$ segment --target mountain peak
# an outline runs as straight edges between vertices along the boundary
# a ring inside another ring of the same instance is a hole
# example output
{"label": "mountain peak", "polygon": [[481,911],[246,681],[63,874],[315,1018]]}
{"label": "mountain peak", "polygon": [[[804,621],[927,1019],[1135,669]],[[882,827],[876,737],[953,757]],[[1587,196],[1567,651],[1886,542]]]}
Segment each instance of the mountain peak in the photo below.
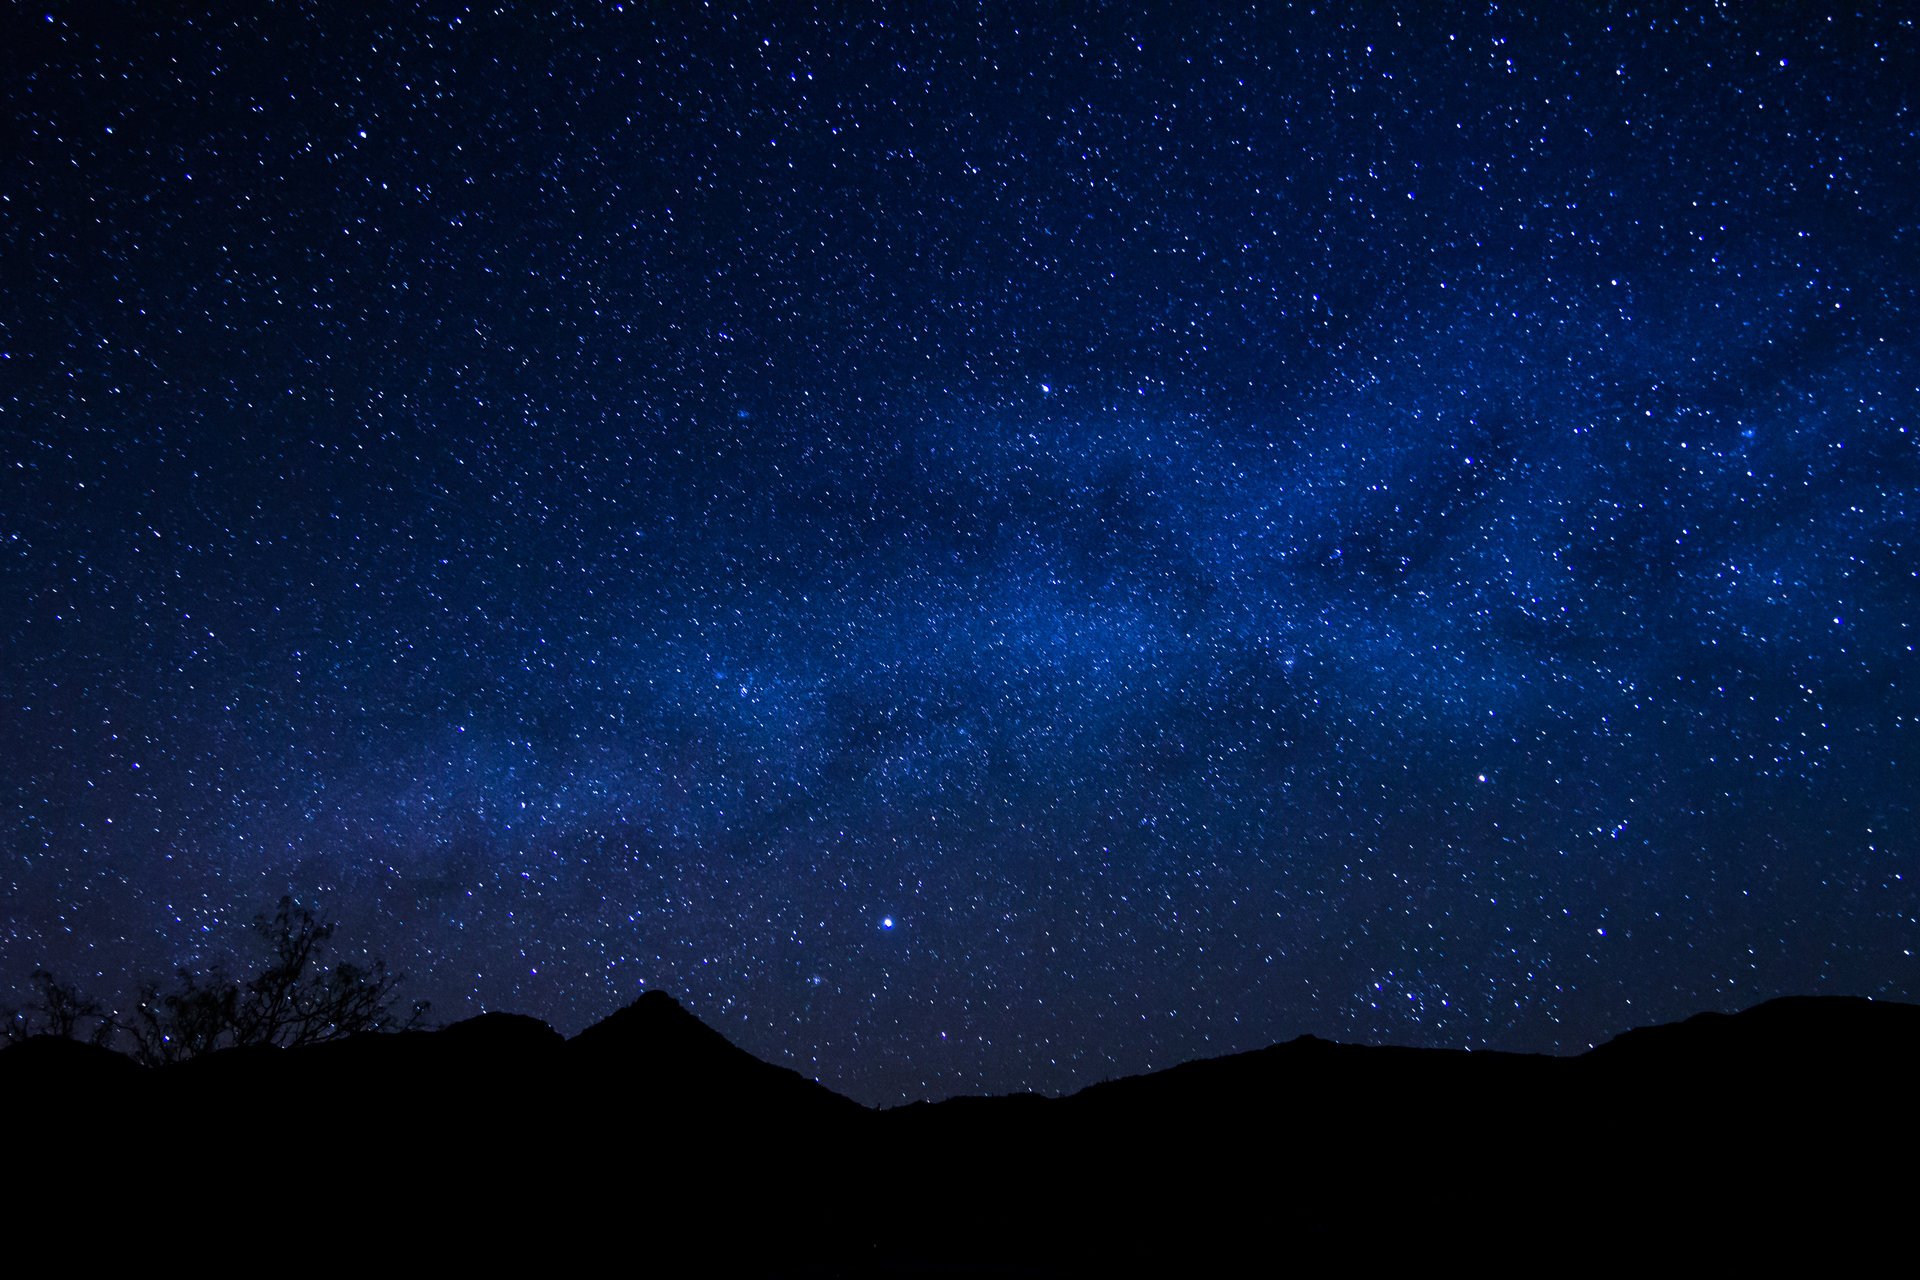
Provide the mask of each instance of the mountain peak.
{"label": "mountain peak", "polygon": [[664,991],[652,990],[571,1038],[566,1045],[575,1058],[622,1071],[663,1071],[692,1078],[711,1078],[715,1072],[754,1072],[767,1067],[712,1028]]}
{"label": "mountain peak", "polygon": [[590,1048],[618,1046],[625,1050],[656,1051],[670,1045],[679,1048],[695,1046],[711,1051],[718,1050],[741,1052],[721,1035],[708,1026],[665,991],[649,990],[621,1009],[585,1029],[573,1038],[573,1043]]}
{"label": "mountain peak", "polygon": [[567,1041],[567,1051],[578,1068],[593,1075],[616,1078],[636,1096],[721,1103],[733,1109],[802,1106],[810,1111],[823,1106],[857,1111],[862,1108],[789,1069],[764,1062],[733,1043],[662,990],[649,990],[621,1009]]}
{"label": "mountain peak", "polygon": [[664,990],[655,988],[644,992],[628,1007],[636,1008],[685,1011],[684,1006],[672,996]]}

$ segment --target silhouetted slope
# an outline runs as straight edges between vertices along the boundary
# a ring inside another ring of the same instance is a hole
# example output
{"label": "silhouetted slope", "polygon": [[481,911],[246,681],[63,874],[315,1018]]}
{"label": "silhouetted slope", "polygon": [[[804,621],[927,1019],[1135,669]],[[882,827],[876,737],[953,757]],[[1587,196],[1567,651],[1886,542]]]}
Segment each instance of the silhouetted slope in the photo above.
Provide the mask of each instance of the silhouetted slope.
{"label": "silhouetted slope", "polygon": [[1715,1071],[1731,1068],[1768,1075],[1824,1074],[1837,1069],[1858,1070],[1908,1059],[1920,1048],[1920,1006],[1847,997],[1790,997],[1773,1000],[1736,1014],[1702,1013],[1679,1023],[1631,1030],[1587,1053],[1582,1060],[1592,1066],[1616,1070],[1631,1069]]}
{"label": "silhouetted slope", "polygon": [[1308,1036],[1261,1050],[1187,1063],[1142,1076],[1125,1078],[1091,1086],[1068,1099],[1074,1107],[1104,1109],[1164,1106],[1202,1111],[1268,1109],[1297,1113],[1302,1091],[1322,1099],[1350,1094],[1371,1095],[1389,1089],[1404,1097],[1437,1098],[1456,1095],[1460,1089],[1543,1078],[1566,1060],[1503,1053],[1344,1045]]}
{"label": "silhouetted slope", "polygon": [[[940,1151],[938,1168],[909,1195],[881,1188],[886,1220],[908,1224],[884,1246],[889,1257],[909,1254],[916,1234],[938,1234],[937,1216],[916,1215],[915,1203],[942,1201],[953,1216],[994,1223],[1015,1251],[1066,1270],[1237,1260],[1251,1251],[1272,1266],[1309,1258],[1335,1262],[1431,1261],[1460,1251],[1532,1265],[1605,1260],[1608,1250],[1705,1250],[1715,1263],[1806,1248],[1841,1256],[1901,1216],[1912,1186],[1899,1150],[1918,1136],[1911,1079],[1920,1062],[1920,1007],[1818,999],[1778,1001],[1735,1016],[1714,1015],[1624,1036],[1606,1048],[1573,1058],[1335,1044],[1312,1038],[1095,1085],[1065,1099],[963,1099],[889,1112],[889,1140],[904,1149]],[[988,1256],[987,1231],[965,1237]]]}
{"label": "silhouetted slope", "polygon": [[140,1087],[147,1075],[133,1060],[120,1053],[80,1041],[49,1036],[35,1036],[0,1050],[0,1096],[12,1107],[28,1106],[31,1099],[69,1090],[86,1093],[102,1090],[125,1090]]}
{"label": "silhouetted slope", "polygon": [[564,1038],[547,1023],[525,1015],[500,1012],[489,1012],[447,1026],[434,1033],[443,1045],[458,1045],[464,1052],[512,1060],[526,1060],[550,1051],[564,1042]]}
{"label": "silhouetted slope", "polygon": [[826,1118],[868,1114],[862,1107],[789,1070],[760,1061],[727,1041],[664,993],[652,992],[569,1040],[535,1018],[491,1012],[438,1030],[362,1035],[299,1049],[252,1048],[223,1051],[151,1072],[154,1096],[192,1106],[207,1123],[269,1111],[289,1097],[329,1117],[408,1128],[442,1142],[461,1140],[481,1118],[524,1135],[533,1120],[548,1142],[574,1131],[644,1130],[652,1141],[696,1131],[718,1136],[741,1128],[811,1124]]}

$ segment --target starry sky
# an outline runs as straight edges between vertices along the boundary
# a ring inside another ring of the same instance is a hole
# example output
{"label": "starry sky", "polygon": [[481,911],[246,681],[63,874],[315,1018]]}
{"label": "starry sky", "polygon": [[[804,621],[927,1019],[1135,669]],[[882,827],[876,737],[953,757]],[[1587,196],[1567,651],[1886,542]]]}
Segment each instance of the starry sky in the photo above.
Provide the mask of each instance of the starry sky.
{"label": "starry sky", "polygon": [[0,1004],[41,964],[104,995],[239,951],[248,920],[289,891],[319,900],[353,950],[387,956],[442,1019],[511,1008],[572,1031],[659,987],[745,1047],[870,1103],[1081,1084],[1311,1033],[1342,1040],[1572,1052],[1627,1027],[1796,992],[1920,996],[1914,814],[1920,686],[1920,37],[1904,4],[1269,4],[1201,16],[1192,6],[643,4],[540,7],[96,3],[9,7],[0,51]]}

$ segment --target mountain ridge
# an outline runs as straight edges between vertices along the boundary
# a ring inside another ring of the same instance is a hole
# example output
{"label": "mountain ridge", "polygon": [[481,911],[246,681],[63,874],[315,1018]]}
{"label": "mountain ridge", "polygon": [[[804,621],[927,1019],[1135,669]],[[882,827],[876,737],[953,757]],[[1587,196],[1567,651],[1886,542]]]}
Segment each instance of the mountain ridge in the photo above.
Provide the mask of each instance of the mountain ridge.
{"label": "mountain ridge", "polygon": [[1342,1042],[1308,1033],[1270,1045],[1092,1082],[1064,1095],[1022,1091],[993,1095],[961,1095],[879,1107],[864,1105],[795,1070],[752,1056],[664,991],[650,990],[569,1038],[533,1015],[491,1010],[432,1029],[362,1035],[298,1049],[226,1049],[183,1063],[148,1069],[113,1049],[40,1035],[0,1048],[0,1086],[7,1071],[67,1071],[118,1076],[128,1067],[157,1076],[201,1072],[245,1058],[282,1062],[370,1053],[370,1046],[416,1044],[429,1039],[476,1053],[549,1053],[581,1069],[598,1070],[617,1064],[649,1077],[665,1074],[686,1083],[703,1071],[743,1072],[767,1082],[790,1079],[837,1100],[879,1114],[914,1108],[1018,1098],[1065,1102],[1149,1082],[1167,1082],[1210,1072],[1311,1067],[1332,1056],[1411,1064],[1589,1065],[1674,1055],[1717,1058],[1732,1052],[1790,1057],[1800,1060],[1797,1045],[1828,1052],[1840,1046],[1853,1053],[1920,1052],[1920,1005],[1852,996],[1783,996],[1731,1013],[1707,1010],[1681,1020],[1632,1028],[1576,1054]]}
{"label": "mountain ridge", "polygon": [[666,995],[651,993],[570,1039],[529,1017],[489,1012],[442,1029],[360,1037],[298,1050],[237,1050],[150,1071],[109,1050],[69,1041],[27,1041],[0,1052],[0,1099],[13,1150],[35,1153],[23,1211],[85,1231],[99,1212],[200,1221],[211,1204],[268,1250],[300,1187],[352,1188],[363,1202],[383,1188],[428,1188],[450,1216],[429,1217],[437,1246],[478,1263],[551,1264],[559,1233],[611,1241],[641,1215],[647,1256],[709,1273],[1112,1275],[1185,1268],[1429,1258],[1433,1240],[1465,1242],[1495,1257],[1560,1257],[1571,1247],[1692,1252],[1773,1261],[1789,1246],[1837,1257],[1859,1240],[1891,1239],[1911,1200],[1904,1155],[1920,1137],[1913,1083],[1920,1065],[1920,1005],[1821,998],[1666,1024],[1571,1057],[1340,1044],[1312,1037],[1098,1083],[1061,1098],[1019,1093],[871,1109],[741,1050]]}

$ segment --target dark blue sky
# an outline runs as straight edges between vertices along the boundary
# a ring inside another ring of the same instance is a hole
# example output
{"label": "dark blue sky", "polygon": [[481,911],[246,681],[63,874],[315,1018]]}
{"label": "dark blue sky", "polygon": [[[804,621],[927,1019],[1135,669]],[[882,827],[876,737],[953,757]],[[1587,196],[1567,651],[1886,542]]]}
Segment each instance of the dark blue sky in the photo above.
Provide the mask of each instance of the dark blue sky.
{"label": "dark blue sky", "polygon": [[337,5],[12,7],[0,22],[0,1004],[42,963],[103,993],[231,954],[251,916],[288,891],[312,897],[448,1018],[505,1007],[575,1029],[658,986],[747,1048],[870,1102],[1081,1083],[1311,1033],[1352,1040],[1570,1051],[1628,1026],[1800,991],[1916,997],[1915,726],[1920,710],[1920,38],[1904,5],[1291,5],[1214,17],[1041,6],[442,6],[366,20]]}

